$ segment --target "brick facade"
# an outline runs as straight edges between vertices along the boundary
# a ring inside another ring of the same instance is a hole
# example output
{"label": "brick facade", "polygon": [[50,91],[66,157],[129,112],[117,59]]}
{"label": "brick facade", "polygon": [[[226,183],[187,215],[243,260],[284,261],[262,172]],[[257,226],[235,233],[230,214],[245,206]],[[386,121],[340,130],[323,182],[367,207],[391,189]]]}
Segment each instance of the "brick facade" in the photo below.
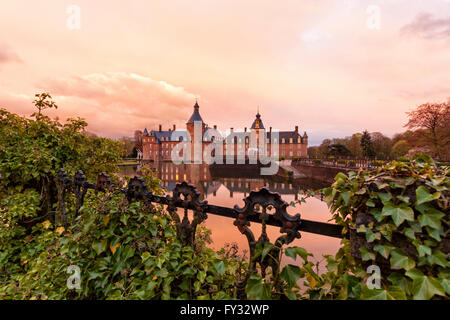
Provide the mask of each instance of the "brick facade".
{"label": "brick facade", "polygon": [[[223,154],[227,156],[227,144],[232,143],[233,138],[235,142],[234,149],[234,155],[247,155],[252,152],[263,153],[263,150],[250,150],[250,137],[252,132],[258,134],[262,131],[266,137],[265,147],[267,148],[267,154],[272,156],[283,157],[286,159],[292,159],[298,157],[307,157],[308,136],[305,131],[302,136],[298,131],[298,126],[292,131],[278,131],[278,140],[276,142],[275,133],[272,133],[272,128],[266,130],[262,122],[259,111],[249,131],[248,132],[246,127],[244,132],[234,132],[232,127],[227,137],[223,138]],[[171,160],[171,154],[174,147],[180,143],[191,149],[191,154],[193,159],[194,145],[190,142],[194,132],[194,124],[197,123],[201,124],[202,137],[210,129],[200,116],[198,103],[194,104],[194,112],[186,124],[186,131],[177,131],[175,125],[169,130],[163,131],[161,125],[159,125],[159,130],[152,130],[149,132],[146,128],[142,134],[143,154],[143,159],[146,160],[160,161]],[[279,149],[279,153],[272,153],[271,147],[273,143],[278,143]],[[202,141],[202,151],[207,146],[211,144],[211,140],[207,141]],[[260,145],[258,137],[258,147]],[[185,136],[180,139],[179,136]],[[217,126],[213,127],[217,130]]]}

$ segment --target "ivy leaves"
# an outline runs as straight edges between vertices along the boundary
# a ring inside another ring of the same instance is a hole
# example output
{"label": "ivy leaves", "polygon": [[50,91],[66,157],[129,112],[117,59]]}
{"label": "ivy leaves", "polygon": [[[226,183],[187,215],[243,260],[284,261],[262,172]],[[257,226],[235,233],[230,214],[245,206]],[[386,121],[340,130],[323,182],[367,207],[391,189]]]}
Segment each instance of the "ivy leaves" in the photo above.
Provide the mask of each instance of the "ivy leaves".
{"label": "ivy leaves", "polygon": [[414,221],[414,212],[409,206],[404,203],[399,204],[401,205],[396,205],[391,202],[386,203],[383,207],[381,215],[384,216],[391,216],[394,222],[397,227],[402,224],[405,220],[410,221]]}
{"label": "ivy leaves", "polygon": [[420,300],[426,300],[431,299],[435,295],[445,296],[445,292],[444,288],[441,284],[436,278],[429,276],[424,275],[419,269],[413,269],[406,272],[406,276],[407,276],[413,280],[412,288],[412,292],[414,295],[413,299]]}
{"label": "ivy leaves", "polygon": [[418,205],[432,201],[440,198],[441,194],[440,192],[436,192],[432,194],[429,191],[425,186],[419,186],[416,190],[416,195],[417,199],[416,201],[416,205]]}
{"label": "ivy leaves", "polygon": [[[442,241],[447,241],[449,218],[448,212],[450,177],[448,166],[438,166],[428,157],[419,155],[411,160],[399,162],[394,160],[382,168],[371,172],[362,170],[347,176],[343,174],[337,175],[332,186],[323,191],[331,211],[336,212],[333,216],[336,223],[344,226],[344,232],[355,227],[355,216],[359,213],[366,214],[368,223],[357,225],[356,230],[365,234],[366,244],[359,247],[362,261],[384,261],[377,259],[377,255],[388,261],[391,273],[385,275],[385,287],[371,290],[363,286],[360,297],[364,299],[398,299],[403,298],[428,299],[449,295],[449,273],[445,271],[449,267],[447,247]],[[333,265],[333,270],[340,270],[346,268],[357,268],[361,262],[349,260],[336,256]],[[346,277],[342,276],[339,280],[331,283],[331,288]],[[345,285],[351,286],[350,282]]]}

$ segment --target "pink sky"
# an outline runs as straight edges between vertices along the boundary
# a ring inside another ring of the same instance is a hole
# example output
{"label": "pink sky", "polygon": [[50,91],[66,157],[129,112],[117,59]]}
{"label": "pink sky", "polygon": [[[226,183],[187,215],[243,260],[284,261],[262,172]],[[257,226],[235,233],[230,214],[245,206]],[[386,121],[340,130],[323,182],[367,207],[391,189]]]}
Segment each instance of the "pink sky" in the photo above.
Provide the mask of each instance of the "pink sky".
{"label": "pink sky", "polygon": [[[31,102],[35,93],[45,90],[51,93],[59,106],[58,110],[46,112],[53,117],[58,115],[60,119],[79,116],[87,119],[90,131],[108,137],[131,136],[135,129],[156,128],[161,122],[165,130],[175,124],[182,129],[190,115],[197,95],[202,117],[211,126],[215,124],[221,129],[250,127],[259,104],[264,125],[283,130],[292,130],[296,124],[310,136],[310,144],[317,144],[326,137],[342,137],[366,129],[391,135],[404,130],[407,111],[422,103],[446,101],[450,94],[450,0],[444,0],[322,0],[243,1],[181,0],[153,1],[15,0],[2,2],[0,6],[0,106],[12,112],[28,115],[34,111]],[[80,7],[81,27],[78,31],[67,28],[68,5],[76,5]],[[377,5],[380,9],[380,29],[367,28],[368,5]]]}

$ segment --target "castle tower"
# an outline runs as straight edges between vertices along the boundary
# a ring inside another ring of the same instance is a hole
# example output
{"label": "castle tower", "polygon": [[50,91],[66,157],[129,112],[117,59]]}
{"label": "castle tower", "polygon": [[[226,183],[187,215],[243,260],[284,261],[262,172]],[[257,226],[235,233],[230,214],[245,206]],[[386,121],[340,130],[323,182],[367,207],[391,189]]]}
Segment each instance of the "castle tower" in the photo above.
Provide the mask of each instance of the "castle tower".
{"label": "castle tower", "polygon": [[193,113],[186,124],[186,127],[189,134],[191,138],[191,142],[194,137],[194,123],[196,122],[200,122],[202,126],[202,138],[205,132],[206,125],[203,121],[202,117],[200,115],[199,110],[199,106],[197,102],[196,102],[194,106],[194,111]]}
{"label": "castle tower", "polygon": [[[194,163],[201,163],[202,155],[203,136],[205,135],[206,125],[203,121],[202,117],[200,115],[198,102],[197,104],[197,100],[194,106],[194,111],[190,118],[186,124],[187,130],[190,137],[191,145],[191,161],[194,161]],[[195,124],[201,124],[201,137],[194,136]],[[199,143],[195,144],[193,139],[196,139]],[[197,154],[197,156],[194,155]]]}
{"label": "castle tower", "polygon": [[259,109],[258,107],[258,111],[256,115],[256,118],[253,123],[251,127],[252,131],[253,129],[256,130],[258,133],[260,129],[264,130],[265,129],[261,119],[261,115],[259,113]]}
{"label": "castle tower", "polygon": [[260,131],[263,131],[263,135],[265,131],[265,128],[261,119],[261,116],[259,112],[259,106],[257,111],[256,118],[253,122],[252,126],[251,127],[251,132],[252,138],[255,133],[256,135],[256,146],[257,152],[258,154],[262,154],[266,152],[264,150],[260,150],[260,136],[259,138]]}

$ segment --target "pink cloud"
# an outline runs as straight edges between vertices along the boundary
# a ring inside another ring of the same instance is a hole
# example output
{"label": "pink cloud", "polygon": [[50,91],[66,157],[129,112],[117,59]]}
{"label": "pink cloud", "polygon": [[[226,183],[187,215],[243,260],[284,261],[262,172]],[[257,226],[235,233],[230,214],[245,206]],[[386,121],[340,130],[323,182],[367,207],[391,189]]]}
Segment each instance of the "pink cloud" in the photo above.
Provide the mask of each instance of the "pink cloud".
{"label": "pink cloud", "polygon": [[[195,94],[186,91],[183,87],[176,86],[163,81],[158,81],[138,74],[121,72],[108,72],[44,81],[39,84],[40,91],[45,91],[51,94],[58,106],[57,110],[50,109],[45,111],[49,116],[61,119],[80,117],[86,119],[89,124],[88,130],[103,136],[117,137],[123,135],[128,136],[132,135],[134,130],[148,128],[157,128],[158,124],[162,124],[166,127],[174,124],[183,127],[191,112],[195,99]],[[31,102],[32,98],[23,96],[15,97],[5,93],[0,95],[0,105],[11,111],[28,115],[35,111]]]}
{"label": "pink cloud", "polygon": [[421,38],[428,39],[440,39],[445,38],[450,39],[450,18],[438,18],[433,15],[429,13],[419,13],[412,22],[404,26],[401,30],[402,34],[415,35]]}
{"label": "pink cloud", "polygon": [[13,51],[8,47],[4,45],[0,45],[0,64],[4,64],[12,62],[21,63],[23,62],[19,55]]}

